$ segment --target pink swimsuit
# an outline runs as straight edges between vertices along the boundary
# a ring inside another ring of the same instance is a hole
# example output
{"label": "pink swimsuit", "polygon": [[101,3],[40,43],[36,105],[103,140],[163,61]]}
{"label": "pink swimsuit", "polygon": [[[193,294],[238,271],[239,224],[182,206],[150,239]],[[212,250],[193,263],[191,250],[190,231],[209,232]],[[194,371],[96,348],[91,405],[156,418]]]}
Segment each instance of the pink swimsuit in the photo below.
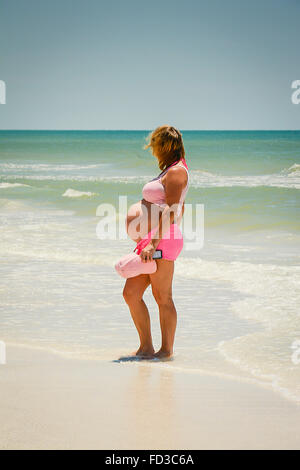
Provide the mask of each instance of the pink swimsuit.
{"label": "pink swimsuit", "polygon": [[[188,168],[184,158],[179,160],[171,165],[157,177],[146,184],[143,188],[142,193],[144,199],[163,208],[167,206],[165,198],[165,190],[161,180],[165,173],[173,166],[177,164],[186,169],[188,177],[188,181],[186,186],[182,192],[177,211],[177,217],[180,215],[184,200],[188,191],[189,183],[189,179]],[[162,250],[162,259],[175,260],[180,253],[183,247],[183,237],[180,229],[176,222],[175,222],[170,225],[170,227],[164,234],[156,249],[158,250]],[[141,250],[148,244],[152,236],[156,231],[158,227],[154,227],[137,245],[137,254],[140,254]]]}

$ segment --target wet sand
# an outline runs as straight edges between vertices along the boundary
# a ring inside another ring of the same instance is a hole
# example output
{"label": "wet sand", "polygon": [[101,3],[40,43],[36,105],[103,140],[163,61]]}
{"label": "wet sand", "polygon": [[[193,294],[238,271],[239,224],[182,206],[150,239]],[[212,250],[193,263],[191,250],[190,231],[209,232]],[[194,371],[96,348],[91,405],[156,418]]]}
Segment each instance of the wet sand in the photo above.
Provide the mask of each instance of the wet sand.
{"label": "wet sand", "polygon": [[7,345],[7,365],[0,365],[0,449],[250,449],[300,449],[300,407],[272,391],[253,384],[198,374],[183,373],[171,370],[162,363],[97,361],[68,359],[46,351]]}

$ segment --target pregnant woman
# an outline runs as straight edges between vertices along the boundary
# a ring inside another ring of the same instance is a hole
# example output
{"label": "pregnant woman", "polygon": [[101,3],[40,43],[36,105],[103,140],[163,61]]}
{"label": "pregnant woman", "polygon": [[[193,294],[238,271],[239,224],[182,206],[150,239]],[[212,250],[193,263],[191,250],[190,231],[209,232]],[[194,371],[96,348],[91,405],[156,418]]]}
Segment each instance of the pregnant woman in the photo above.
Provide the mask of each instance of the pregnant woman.
{"label": "pregnant woman", "polygon": [[[172,284],[174,269],[174,262],[183,248],[183,238],[179,226],[184,210],[184,201],[188,188],[189,181],[188,174],[188,168],[185,161],[185,152],[181,133],[172,126],[164,125],[154,130],[149,137],[149,143],[144,148],[151,148],[152,154],[157,158],[159,167],[162,171],[159,176],[147,183],[142,190],[143,199],[129,208],[127,216],[126,225],[128,236],[135,242],[147,240],[140,254],[143,262],[148,263],[156,250],[162,250],[162,258],[156,260],[157,266],[156,272],[152,274],[143,274],[127,279],[123,293],[124,298],[129,308],[140,339],[140,346],[135,355],[144,358],[151,358],[155,357],[164,359],[172,357],[177,318],[177,314],[172,297]],[[152,292],[159,309],[162,342],[159,351],[155,353],[152,341],[149,312],[143,298],[143,294],[151,283]]]}

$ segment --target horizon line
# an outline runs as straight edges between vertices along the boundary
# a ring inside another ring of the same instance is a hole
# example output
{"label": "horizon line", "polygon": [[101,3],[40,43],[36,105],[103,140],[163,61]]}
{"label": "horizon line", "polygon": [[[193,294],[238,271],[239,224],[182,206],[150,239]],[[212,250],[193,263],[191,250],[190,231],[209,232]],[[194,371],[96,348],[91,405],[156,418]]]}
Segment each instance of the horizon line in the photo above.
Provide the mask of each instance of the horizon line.
{"label": "horizon line", "polygon": [[[150,132],[155,129],[106,129],[49,129],[15,129],[9,128],[11,129],[0,129],[0,132],[5,131],[36,131],[59,132],[96,132],[111,131],[128,132],[132,131],[133,132]],[[191,132],[195,131],[202,132],[289,132],[300,131],[300,129],[186,129],[180,128],[180,131],[187,132]]]}

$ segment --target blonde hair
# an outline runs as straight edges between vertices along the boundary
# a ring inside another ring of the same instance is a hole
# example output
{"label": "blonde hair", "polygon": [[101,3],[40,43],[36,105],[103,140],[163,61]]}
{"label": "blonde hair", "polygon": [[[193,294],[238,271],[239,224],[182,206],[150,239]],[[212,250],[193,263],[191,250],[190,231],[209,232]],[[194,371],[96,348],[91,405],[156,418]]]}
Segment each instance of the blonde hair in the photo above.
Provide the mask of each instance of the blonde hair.
{"label": "blonde hair", "polygon": [[183,143],[182,135],[179,130],[171,126],[167,125],[158,126],[154,131],[150,133],[146,139],[149,141],[147,145],[144,146],[144,149],[152,148],[152,152],[158,159],[159,164],[159,168],[163,171],[170,165],[175,162],[185,157],[185,151]]}

